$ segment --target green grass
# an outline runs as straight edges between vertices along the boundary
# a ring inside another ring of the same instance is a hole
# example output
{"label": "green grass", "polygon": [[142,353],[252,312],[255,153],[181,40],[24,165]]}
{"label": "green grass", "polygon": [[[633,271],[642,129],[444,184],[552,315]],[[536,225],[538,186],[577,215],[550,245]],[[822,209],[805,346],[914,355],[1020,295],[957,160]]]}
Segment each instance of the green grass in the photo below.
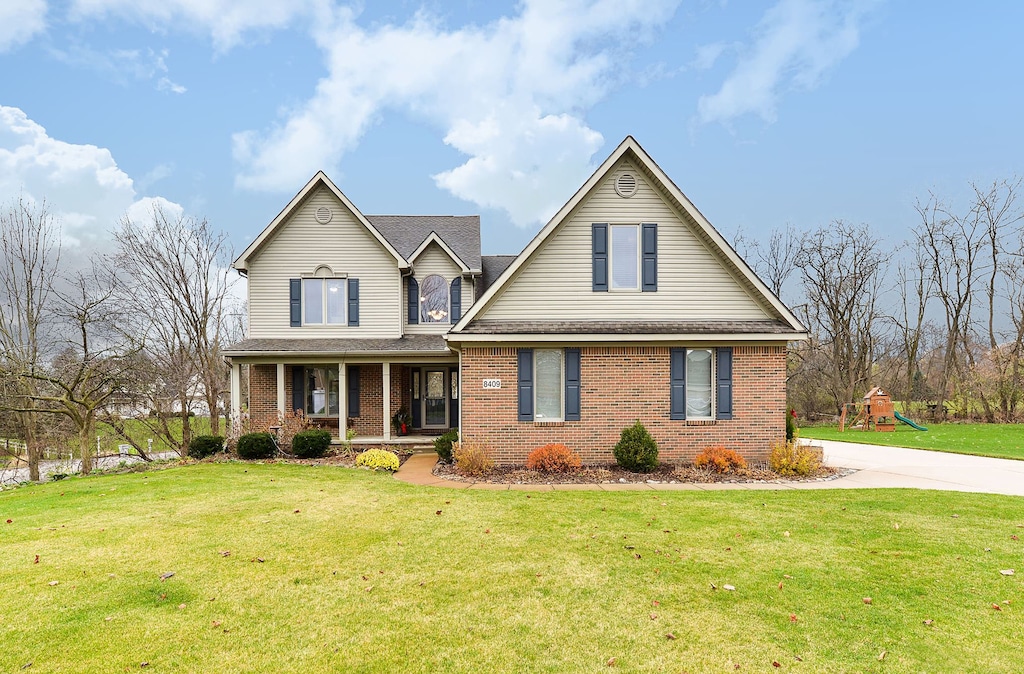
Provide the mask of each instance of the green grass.
{"label": "green grass", "polygon": [[[73,479],[0,493],[0,671],[15,671],[32,661],[31,671],[62,672],[144,671],[347,672],[660,672],[785,671],[818,672],[1019,671],[1024,541],[1024,498],[906,490],[647,492],[495,492],[412,487],[384,475],[342,468],[234,463],[198,465],[144,473]],[[998,570],[1017,567],[1018,575],[1005,578]]]}
{"label": "green grass", "polygon": [[1024,424],[937,424],[921,423],[928,431],[919,431],[898,422],[895,432],[879,432],[856,429],[839,433],[837,425],[802,427],[799,432],[802,438],[843,441],[868,444],[906,447],[1003,458],[1024,459]]}

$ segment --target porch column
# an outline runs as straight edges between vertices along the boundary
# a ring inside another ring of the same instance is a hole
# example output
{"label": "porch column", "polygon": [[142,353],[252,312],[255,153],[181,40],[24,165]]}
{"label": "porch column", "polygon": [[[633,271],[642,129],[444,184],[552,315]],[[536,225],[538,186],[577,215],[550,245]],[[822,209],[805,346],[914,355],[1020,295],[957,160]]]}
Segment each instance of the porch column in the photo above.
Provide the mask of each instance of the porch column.
{"label": "porch column", "polygon": [[347,392],[348,388],[347,383],[347,375],[345,361],[340,361],[338,365],[339,370],[338,381],[339,390],[338,394],[339,408],[339,440],[344,442],[347,436],[347,413],[348,409]]}
{"label": "porch column", "polygon": [[285,388],[285,367],[283,363],[278,363],[276,367],[277,402],[277,409],[279,416],[283,419],[286,413]]}
{"label": "porch column", "polygon": [[232,424],[238,424],[241,416],[241,390],[240,363],[232,360],[230,376],[231,417]]}
{"label": "porch column", "polygon": [[391,425],[390,392],[391,388],[390,381],[390,361],[384,361],[382,365],[383,430],[383,439],[388,442],[391,438]]}

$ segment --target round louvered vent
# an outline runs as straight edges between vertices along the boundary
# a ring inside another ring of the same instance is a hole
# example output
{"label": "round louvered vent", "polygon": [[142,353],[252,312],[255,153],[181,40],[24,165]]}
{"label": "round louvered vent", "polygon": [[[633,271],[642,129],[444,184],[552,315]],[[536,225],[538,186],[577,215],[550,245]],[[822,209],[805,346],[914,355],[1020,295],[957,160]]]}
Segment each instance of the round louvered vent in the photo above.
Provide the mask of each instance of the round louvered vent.
{"label": "round louvered vent", "polygon": [[618,176],[615,182],[615,192],[621,197],[628,198],[634,195],[637,190],[637,181],[635,176],[629,173],[623,173]]}
{"label": "round louvered vent", "polygon": [[321,224],[326,224],[330,222],[332,218],[332,213],[331,209],[325,206],[321,206],[316,210],[315,217],[316,221]]}

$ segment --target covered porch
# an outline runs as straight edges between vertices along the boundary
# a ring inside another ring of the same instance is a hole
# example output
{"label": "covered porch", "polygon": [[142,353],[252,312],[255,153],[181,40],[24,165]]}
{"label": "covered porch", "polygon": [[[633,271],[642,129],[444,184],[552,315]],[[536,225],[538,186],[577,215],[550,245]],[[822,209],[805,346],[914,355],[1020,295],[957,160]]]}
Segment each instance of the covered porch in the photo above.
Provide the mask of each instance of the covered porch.
{"label": "covered porch", "polygon": [[[431,349],[410,349],[402,353],[339,351],[328,353],[309,353],[310,343],[297,344],[294,350],[275,349],[276,353],[253,353],[252,344],[241,343],[230,348],[232,418],[240,419],[245,412],[252,420],[283,419],[291,415],[302,415],[317,426],[331,431],[335,442],[342,442],[352,435],[351,442],[358,445],[394,444],[403,445],[429,444],[437,436],[459,425],[459,364],[457,355],[448,350],[443,341],[435,338],[430,343]],[[246,340],[250,342],[279,342],[274,347],[287,340]],[[237,347],[251,347],[245,353]]]}

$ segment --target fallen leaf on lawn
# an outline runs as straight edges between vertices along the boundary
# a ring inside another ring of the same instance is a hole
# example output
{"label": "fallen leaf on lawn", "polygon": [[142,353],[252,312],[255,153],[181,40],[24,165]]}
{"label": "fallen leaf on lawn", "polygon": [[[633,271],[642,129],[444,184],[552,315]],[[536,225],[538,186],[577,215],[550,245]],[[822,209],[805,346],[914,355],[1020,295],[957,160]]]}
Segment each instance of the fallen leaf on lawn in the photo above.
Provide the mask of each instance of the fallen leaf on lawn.
{"label": "fallen leaf on lawn", "polygon": [[652,603],[653,606],[658,606],[660,605],[660,601],[657,600],[653,600]]}
{"label": "fallen leaf on lawn", "polygon": [[798,621],[797,615],[795,614],[790,614],[789,618],[791,623],[792,622],[794,623]]}
{"label": "fallen leaf on lawn", "polygon": [[778,585],[778,589],[781,590],[783,589],[783,583],[781,580]]}
{"label": "fallen leaf on lawn", "polygon": [[299,509],[295,509],[293,512],[293,514],[301,513]]}
{"label": "fallen leaf on lawn", "polygon": [[112,620],[113,619],[112,616],[108,616],[104,618],[105,619],[103,620],[108,622]]}
{"label": "fallen leaf on lawn", "polygon": [[50,586],[55,586],[59,584],[59,581],[55,580],[48,582],[49,587]]}
{"label": "fallen leaf on lawn", "polygon": [[864,597],[862,600],[864,604],[869,605],[873,604],[872,603],[872,598],[870,597]]}
{"label": "fallen leaf on lawn", "polygon": [[419,585],[421,587],[425,586],[425,582],[420,582]]}
{"label": "fallen leaf on lawn", "polygon": [[959,518],[959,515],[957,514],[952,514],[951,517],[954,518]]}
{"label": "fallen leaf on lawn", "polygon": [[1006,605],[1010,605],[1011,601],[1009,600],[1003,600],[1003,602],[1002,603]]}
{"label": "fallen leaf on lawn", "polygon": [[231,551],[227,550],[225,551],[220,552],[220,555],[223,557],[227,557],[231,555]]}
{"label": "fallen leaf on lawn", "polygon": [[987,552],[991,552],[991,548],[985,548],[984,551]]}
{"label": "fallen leaf on lawn", "polygon": [[894,530],[899,530],[900,526],[899,523],[893,523],[893,526]]}
{"label": "fallen leaf on lawn", "polygon": [[371,592],[373,588],[373,586],[369,586],[364,590],[367,592]]}
{"label": "fallen leaf on lawn", "polygon": [[997,611],[1001,611],[1002,610],[999,604],[995,603],[993,603],[992,606],[993,609]]}
{"label": "fallen leaf on lawn", "polygon": [[729,584],[725,584],[724,586],[723,584],[723,589],[727,591],[735,591],[735,587]]}
{"label": "fallen leaf on lawn", "polygon": [[487,534],[491,533],[491,530],[490,529],[486,529],[485,532],[485,534]]}
{"label": "fallen leaf on lawn", "polygon": [[185,609],[186,608],[186,604],[184,603],[182,603],[178,605],[178,609],[181,610]]}
{"label": "fallen leaf on lawn", "polygon": [[213,627],[218,627],[222,624],[221,621],[215,621],[217,620],[211,622]]}
{"label": "fallen leaf on lawn", "polygon": [[25,670],[31,667],[33,663],[32,662],[28,662],[19,669]]}
{"label": "fallen leaf on lawn", "polygon": [[734,670],[738,670],[741,668],[740,664],[736,663],[735,665],[734,663]]}
{"label": "fallen leaf on lawn", "polygon": [[925,619],[923,622],[924,625],[932,625],[934,622],[934,620],[930,619]]}
{"label": "fallen leaf on lawn", "polygon": [[1019,540],[1019,537],[1016,535],[1011,535],[1011,540]]}
{"label": "fallen leaf on lawn", "polygon": [[176,574],[173,572],[168,572],[161,575],[160,579],[162,582],[174,576]]}
{"label": "fallen leaf on lawn", "polygon": [[792,534],[788,531],[784,531],[783,534],[784,537],[790,537],[791,535]]}
{"label": "fallen leaf on lawn", "polygon": [[259,563],[263,563],[265,562],[264,558],[261,558],[257,557],[250,561],[258,562]]}
{"label": "fallen leaf on lawn", "polygon": [[641,555],[638,553],[634,553],[634,555],[633,555],[635,559],[641,559]]}
{"label": "fallen leaf on lawn", "polygon": [[731,551],[731,547],[727,547],[726,546],[725,551]]}
{"label": "fallen leaf on lawn", "polygon": [[650,614],[650,618],[651,620],[655,620],[658,618],[657,614],[653,613]]}
{"label": "fallen leaf on lawn", "polygon": [[6,522],[7,523],[9,524],[13,522],[13,520],[11,519],[7,519]]}
{"label": "fallen leaf on lawn", "polygon": [[882,650],[877,659],[880,661],[883,661],[887,654],[887,650]]}
{"label": "fallen leaf on lawn", "polygon": [[1014,575],[1014,570],[1012,569],[1003,569],[1005,570],[1000,570],[1000,574],[1006,576],[1010,576]]}
{"label": "fallen leaf on lawn", "polygon": [[678,638],[671,632],[665,634],[665,637],[670,640],[675,640]]}
{"label": "fallen leaf on lawn", "polygon": [[159,599],[161,600],[165,600],[167,597],[166,593],[163,593],[159,595]]}
{"label": "fallen leaf on lawn", "polygon": [[788,574],[784,574],[783,578],[784,577],[786,579],[792,579],[792,576]]}
{"label": "fallen leaf on lawn", "polygon": [[145,661],[140,663],[140,667],[144,668],[149,666],[150,663],[147,661]]}
{"label": "fallen leaf on lawn", "polygon": [[628,545],[623,547],[628,550],[632,550],[635,549],[635,546]]}
{"label": "fallen leaf on lawn", "polygon": [[715,583],[710,583],[711,588],[712,590],[716,590],[718,589]]}
{"label": "fallen leaf on lawn", "polygon": [[777,661],[773,661],[772,664],[772,666],[776,668],[780,668],[781,666],[781,664]]}
{"label": "fallen leaf on lawn", "polygon": [[615,666],[617,660],[614,656],[607,661],[606,666],[611,667]]}
{"label": "fallen leaf on lawn", "polygon": [[435,514],[437,515],[441,515],[442,514],[442,510],[437,510]]}
{"label": "fallen leaf on lawn", "polygon": [[362,575],[361,578],[363,581],[367,581],[369,579],[368,576],[364,575]]}
{"label": "fallen leaf on lawn", "polygon": [[[794,655],[794,659],[799,662],[803,662],[803,658],[798,655]],[[845,511],[845,508],[844,509]]]}

